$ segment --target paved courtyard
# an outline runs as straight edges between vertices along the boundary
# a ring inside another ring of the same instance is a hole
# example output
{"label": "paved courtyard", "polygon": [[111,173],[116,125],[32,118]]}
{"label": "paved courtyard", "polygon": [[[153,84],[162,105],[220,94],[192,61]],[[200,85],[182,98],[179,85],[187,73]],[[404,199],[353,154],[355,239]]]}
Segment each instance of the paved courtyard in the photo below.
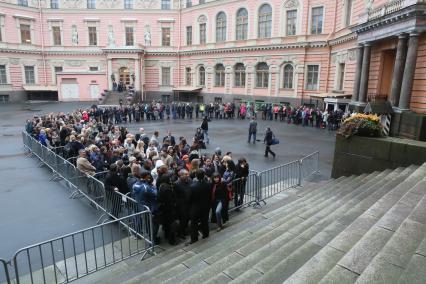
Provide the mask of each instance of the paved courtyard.
{"label": "paved courtyard", "polygon": [[[10,258],[16,250],[24,246],[87,227],[95,225],[98,216],[92,208],[79,200],[68,199],[69,193],[59,182],[49,181],[49,171],[43,167],[39,167],[37,160],[33,158],[26,158],[20,133],[27,118],[36,114],[39,115],[51,112],[67,111],[80,107],[86,107],[92,105],[88,103],[37,103],[39,104],[5,105],[0,105],[0,177],[2,181],[0,189],[0,215],[2,219],[0,226],[0,258]],[[272,149],[278,154],[275,160],[263,158],[264,145],[259,142],[255,145],[247,143],[248,120],[213,120],[209,126],[210,146],[204,151],[211,154],[217,146],[224,152],[232,151],[234,159],[243,156],[247,158],[252,169],[260,171],[289,162],[318,150],[320,151],[320,174],[315,176],[313,180],[324,180],[330,177],[334,148],[335,132],[308,127],[295,126],[273,121],[258,121],[258,139],[263,139],[263,133],[266,126],[270,126],[281,143]],[[128,124],[129,131],[134,132],[141,127],[145,128],[147,133],[151,134],[155,130],[159,130],[161,138],[169,129],[176,137],[183,136],[189,138],[193,136],[196,128],[201,124],[201,120],[186,120],[179,120],[144,122],[137,124]]]}

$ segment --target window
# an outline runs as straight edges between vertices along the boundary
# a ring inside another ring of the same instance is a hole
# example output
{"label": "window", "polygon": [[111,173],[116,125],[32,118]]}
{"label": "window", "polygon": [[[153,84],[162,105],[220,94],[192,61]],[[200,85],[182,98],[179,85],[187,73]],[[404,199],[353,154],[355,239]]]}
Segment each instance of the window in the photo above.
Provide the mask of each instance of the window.
{"label": "window", "polygon": [[21,41],[22,43],[31,44],[31,36],[30,25],[28,24],[20,24]]}
{"label": "window", "polygon": [[225,83],[225,67],[222,65],[224,64],[217,64],[215,67],[215,86],[218,87],[223,87]]}
{"label": "window", "polygon": [[339,63],[338,65],[336,86],[336,90],[342,91],[344,89],[344,85],[345,69],[345,63]]}
{"label": "window", "polygon": [[63,72],[63,67],[61,66],[55,66],[54,69],[54,74],[55,72],[54,77],[54,83],[58,82],[57,81],[57,74],[61,72]]}
{"label": "window", "polygon": [[244,87],[245,85],[245,66],[241,63],[239,63],[235,65],[235,77],[234,79],[235,87]]}
{"label": "window", "polygon": [[206,23],[201,23],[199,27],[200,27],[200,44],[206,44]]}
{"label": "window", "polygon": [[283,83],[283,88],[286,89],[293,89],[293,79],[294,69],[292,65],[291,64],[287,64],[284,66]]}
{"label": "window", "polygon": [[201,86],[205,86],[205,69],[202,65],[199,69],[199,85]]}
{"label": "window", "polygon": [[90,66],[89,69],[91,72],[95,72],[99,71],[99,67],[97,66]]}
{"label": "window", "polygon": [[87,8],[90,9],[96,9],[96,0],[87,0]]}
{"label": "window", "polygon": [[133,0],[124,0],[124,9],[133,9]]}
{"label": "window", "polygon": [[166,86],[170,86],[170,81],[171,83],[170,76],[170,67],[162,67],[162,85]]}
{"label": "window", "polygon": [[267,64],[263,62],[261,63],[259,63],[256,68],[256,79],[257,77],[256,83],[256,87],[261,88],[266,88],[268,87],[269,75],[269,68]]}
{"label": "window", "polygon": [[258,37],[261,38],[267,38],[271,37],[272,16],[272,10],[271,6],[267,4],[263,4],[260,8],[259,10],[258,23]]}
{"label": "window", "polygon": [[288,36],[292,35],[296,35],[296,31],[297,15],[297,10],[290,10],[286,12],[287,17],[286,20],[286,35]]}
{"label": "window", "polygon": [[306,89],[309,90],[317,90],[318,88],[318,82],[319,70],[319,66],[317,65],[308,65],[307,68],[307,76]]}
{"label": "window", "polygon": [[134,44],[134,29],[135,28],[127,26],[129,27],[125,27],[125,42],[126,46],[133,46]]}
{"label": "window", "polygon": [[0,85],[5,84],[7,84],[7,78],[6,69],[6,65],[0,65]]}
{"label": "window", "polygon": [[247,39],[248,27],[248,13],[246,9],[242,8],[240,9],[239,9],[237,13],[236,24],[236,40],[245,40]]}
{"label": "window", "polygon": [[169,46],[171,45],[170,38],[170,29],[168,26],[167,28],[163,27],[162,30],[162,46]]}
{"label": "window", "polygon": [[28,84],[35,84],[35,73],[34,66],[26,66],[24,67],[25,73],[25,83]]}
{"label": "window", "polygon": [[187,26],[186,29],[186,41],[187,45],[192,45],[192,26]]}
{"label": "window", "polygon": [[53,41],[53,45],[58,46],[62,45],[61,44],[61,30],[59,26],[52,26],[52,33]]}
{"label": "window", "polygon": [[191,68],[189,67],[188,66],[185,70],[186,81],[186,85],[189,86],[193,85],[192,84],[192,77]]}
{"label": "window", "polygon": [[311,28],[311,34],[320,34],[322,33],[323,17],[323,7],[314,7],[316,8],[312,8]]}
{"label": "window", "polygon": [[170,4],[170,0],[162,0],[161,3],[161,9],[166,10],[170,10],[171,6]]}
{"label": "window", "polygon": [[352,12],[353,6],[353,0],[346,0],[344,3],[344,21],[344,25],[347,26],[351,25]]}
{"label": "window", "polygon": [[57,9],[59,8],[59,4],[58,0],[50,0],[50,5],[51,9]]}
{"label": "window", "polygon": [[23,6],[28,6],[28,1],[26,0],[18,0],[18,5]]}
{"label": "window", "polygon": [[216,21],[216,40],[217,42],[221,42],[226,41],[226,16],[224,12],[220,12],[217,16]]}
{"label": "window", "polygon": [[187,9],[188,7],[192,7],[192,0],[186,0],[186,5]]}
{"label": "window", "polygon": [[94,46],[98,45],[97,44],[97,31],[96,27],[88,27],[89,39],[89,45]]}
{"label": "window", "polygon": [[199,4],[204,4],[205,2],[205,0],[199,0]]}

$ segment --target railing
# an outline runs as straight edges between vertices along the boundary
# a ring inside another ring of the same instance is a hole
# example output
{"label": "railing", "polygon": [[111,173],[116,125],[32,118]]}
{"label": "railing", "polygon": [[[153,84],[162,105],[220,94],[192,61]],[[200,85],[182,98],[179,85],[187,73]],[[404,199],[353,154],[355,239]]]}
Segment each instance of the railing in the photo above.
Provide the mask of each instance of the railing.
{"label": "railing", "polygon": [[3,259],[0,258],[0,283],[5,283],[9,284],[10,282],[10,278],[8,266],[8,262]]}
{"label": "railing", "polygon": [[258,177],[257,173],[252,172],[245,178],[240,178],[233,180],[232,184],[233,196],[229,206],[229,211],[233,211],[242,207],[247,206],[253,204],[257,204],[260,199],[260,194],[258,181]]}
{"label": "railing", "polygon": [[319,151],[317,151],[309,155],[305,156],[300,160],[300,164],[301,172],[299,176],[300,180],[299,181],[299,185],[303,184],[302,183],[302,180],[314,174],[319,172]]}
{"label": "railing", "polygon": [[150,209],[145,208],[145,210],[134,214],[56,238],[23,248],[16,252],[12,260],[13,266],[9,267],[14,276],[13,283],[66,283],[78,279],[138,254],[154,253],[154,243],[150,241],[153,233],[153,227]]}

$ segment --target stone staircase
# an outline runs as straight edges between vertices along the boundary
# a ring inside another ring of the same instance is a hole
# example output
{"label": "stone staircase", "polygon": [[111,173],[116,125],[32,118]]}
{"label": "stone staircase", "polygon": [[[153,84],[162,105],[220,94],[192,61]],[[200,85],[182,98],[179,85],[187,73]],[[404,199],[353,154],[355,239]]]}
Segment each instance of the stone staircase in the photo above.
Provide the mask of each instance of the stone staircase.
{"label": "stone staircase", "polygon": [[121,98],[124,105],[125,104],[127,103],[127,98],[129,95],[127,91],[123,92],[120,92],[110,91],[105,95],[105,99],[100,103],[103,105],[114,105],[119,106],[119,102]]}
{"label": "stone staircase", "polygon": [[186,247],[182,245],[175,248],[170,248],[141,262],[135,258],[122,262],[102,271],[76,281],[83,283],[241,283],[426,283],[426,163],[421,166],[412,166],[357,176],[343,177],[315,186],[290,190],[288,196],[275,204],[251,213],[231,216],[231,223],[222,231],[218,233],[212,231],[211,237]]}

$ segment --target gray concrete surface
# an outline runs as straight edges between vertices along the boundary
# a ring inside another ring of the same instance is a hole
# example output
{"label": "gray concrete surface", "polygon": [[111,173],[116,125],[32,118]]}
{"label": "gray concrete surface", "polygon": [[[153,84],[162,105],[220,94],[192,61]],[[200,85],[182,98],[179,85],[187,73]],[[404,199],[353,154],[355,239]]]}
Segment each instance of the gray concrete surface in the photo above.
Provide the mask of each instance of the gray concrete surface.
{"label": "gray concrete surface", "polygon": [[[0,258],[11,258],[14,252],[23,247],[77,230],[95,225],[98,216],[94,210],[85,203],[78,200],[68,199],[69,193],[61,183],[49,180],[50,175],[48,169],[39,166],[36,159],[25,157],[21,134],[26,118],[51,112],[67,111],[80,107],[90,106],[90,103],[38,103],[34,104],[20,104],[0,105],[0,177],[1,181],[0,196]],[[216,147],[220,147],[223,152],[232,151],[234,159],[243,156],[247,158],[252,169],[257,170],[264,170],[299,158],[314,151],[320,150],[320,174],[310,179],[315,181],[328,179],[330,176],[334,150],[335,132],[308,127],[295,126],[273,121],[269,122],[259,120],[258,132],[258,139],[263,139],[262,134],[266,126],[270,126],[281,143],[272,148],[277,154],[276,160],[263,158],[264,146],[261,142],[255,145],[247,143],[248,120],[213,120],[209,126],[210,143],[205,153],[212,153]],[[143,126],[150,135],[155,130],[159,130],[161,138],[170,129],[176,137],[183,136],[189,138],[193,136],[196,128],[201,124],[201,120],[179,120],[143,122],[138,124],[128,124],[129,131],[135,131]]]}

